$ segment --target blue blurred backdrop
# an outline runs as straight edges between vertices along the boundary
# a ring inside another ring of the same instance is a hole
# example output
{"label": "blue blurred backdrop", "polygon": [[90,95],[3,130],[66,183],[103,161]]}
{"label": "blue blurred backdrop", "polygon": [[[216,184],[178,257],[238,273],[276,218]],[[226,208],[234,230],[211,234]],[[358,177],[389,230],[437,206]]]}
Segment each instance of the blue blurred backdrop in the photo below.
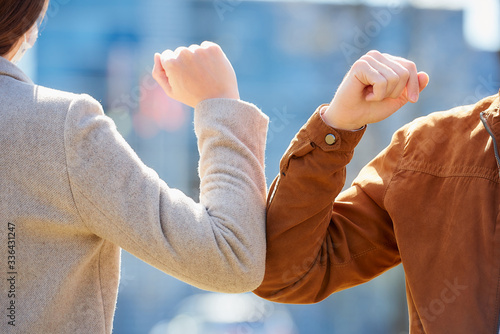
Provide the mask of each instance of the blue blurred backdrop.
{"label": "blue blurred backdrop", "polygon": [[[147,165],[155,169],[169,185],[197,198],[198,188],[196,139],[192,127],[192,110],[166,97],[151,77],[154,52],[209,40],[219,43],[226,52],[238,75],[242,99],[255,103],[271,118],[267,154],[267,175],[269,184],[278,172],[279,160],[296,132],[320,104],[329,102],[351,64],[369,50],[374,49],[409,58],[430,74],[431,82],[418,104],[408,106],[384,122],[370,126],[348,169],[348,184],[361,168],[389,143],[392,133],[408,121],[431,112],[471,103],[498,92],[500,85],[500,29],[499,25],[481,26],[480,34],[472,29],[479,13],[496,16],[496,22],[500,22],[498,0],[466,1],[333,1],[149,0],[51,0],[47,23],[37,44],[20,65],[38,84],[62,90],[90,94],[102,103],[107,114],[115,120],[119,130]],[[255,334],[358,333],[408,333],[408,322],[403,269],[399,266],[365,285],[341,292],[316,305],[280,305],[266,302],[250,294],[232,296],[208,293],[189,286],[158,271],[124,251],[114,333],[188,334],[207,333]]]}

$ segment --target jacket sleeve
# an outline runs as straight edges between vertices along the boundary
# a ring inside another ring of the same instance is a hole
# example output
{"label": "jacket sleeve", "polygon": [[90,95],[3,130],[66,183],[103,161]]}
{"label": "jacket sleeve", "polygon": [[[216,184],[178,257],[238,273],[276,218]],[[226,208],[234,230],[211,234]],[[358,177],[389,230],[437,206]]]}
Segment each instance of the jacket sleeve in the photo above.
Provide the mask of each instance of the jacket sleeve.
{"label": "jacket sleeve", "polygon": [[[274,181],[269,191],[267,221],[267,252],[266,271],[263,284],[254,292],[261,297],[274,301],[288,303],[312,303],[320,301],[335,292],[366,282],[398,264],[400,260],[390,216],[384,208],[384,196],[401,156],[400,133],[395,136],[391,145],[362,170],[352,187],[340,194],[345,182],[345,166],[350,162],[355,147],[365,131],[338,131],[323,123],[318,109],[295,137],[280,163],[280,174]],[[327,143],[326,136],[335,135],[336,141],[332,146]]]}
{"label": "jacket sleeve", "polygon": [[226,99],[207,100],[199,104],[195,111],[195,128],[200,153],[199,172],[201,178],[200,203],[195,202],[178,190],[169,188],[152,169],[146,167],[117,131],[111,119],[105,115],[99,103],[88,96],[79,96],[70,106],[66,121],[65,142],[69,179],[75,202],[83,222],[90,232],[119,246],[162,271],[199,288],[222,292],[241,292],[254,290],[263,279],[265,260],[265,207],[266,187],[264,173],[264,155],[268,118],[253,105],[239,101]]}

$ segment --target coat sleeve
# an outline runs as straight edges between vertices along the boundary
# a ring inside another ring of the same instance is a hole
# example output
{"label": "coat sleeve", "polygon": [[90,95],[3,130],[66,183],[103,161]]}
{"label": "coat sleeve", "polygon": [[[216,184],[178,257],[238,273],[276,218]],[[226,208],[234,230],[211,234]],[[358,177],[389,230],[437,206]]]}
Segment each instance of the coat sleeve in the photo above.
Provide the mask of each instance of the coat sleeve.
{"label": "coat sleeve", "polygon": [[[345,180],[345,166],[350,162],[355,147],[365,131],[338,131],[326,125],[322,120],[318,109],[295,137],[280,163],[280,173],[273,183],[269,192],[267,220],[267,252],[266,271],[263,284],[254,292],[259,296],[274,301],[288,303],[314,303],[324,299],[333,293],[368,281],[401,262],[390,217],[384,207],[384,195],[398,164],[401,154],[401,132],[395,135],[390,146],[361,171],[352,187],[341,193]],[[325,138],[335,136],[336,142],[330,146]]]}
{"label": "coat sleeve", "polygon": [[265,252],[265,207],[266,187],[264,173],[264,155],[268,118],[253,105],[239,101],[226,99],[207,100],[199,104],[195,111],[195,126],[200,154],[199,173],[201,178],[200,203],[195,202],[178,190],[172,189],[151,169],[144,165],[119,133],[111,119],[105,115],[99,103],[91,98],[83,95],[75,99],[69,108],[65,130],[65,146],[69,179],[75,202],[83,222],[90,232],[101,238],[112,242],[162,271],[199,288],[222,292],[241,292],[253,290],[261,283],[264,272]]}

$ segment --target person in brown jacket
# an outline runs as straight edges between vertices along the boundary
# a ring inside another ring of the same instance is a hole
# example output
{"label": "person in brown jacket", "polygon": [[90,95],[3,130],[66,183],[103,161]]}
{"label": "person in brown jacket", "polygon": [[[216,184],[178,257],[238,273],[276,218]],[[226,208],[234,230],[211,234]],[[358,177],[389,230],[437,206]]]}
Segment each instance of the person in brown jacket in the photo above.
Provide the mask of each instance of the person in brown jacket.
{"label": "person in brown jacket", "polygon": [[391,144],[363,169],[350,187],[341,193],[345,180],[345,167],[352,158],[354,148],[362,137],[366,124],[380,121],[392,114],[409,101],[416,102],[430,78],[424,73],[418,73],[415,64],[404,59],[372,51],[355,63],[339,88],[331,104],[320,107],[294,138],[280,163],[280,172],[270,188],[267,206],[267,261],[264,282],[254,293],[269,300],[286,303],[315,303],[327,298],[330,294],[364,283],[401,263],[404,267],[410,320],[410,333],[497,333],[500,308],[500,188],[498,142],[500,138],[500,99],[498,95],[487,98],[472,106],[461,107],[420,118],[403,127],[394,134]]}
{"label": "person in brown jacket", "polygon": [[[99,102],[85,94],[75,94],[37,85],[15,64],[35,42],[48,5],[48,0],[0,0],[0,227],[0,334],[111,334],[118,292],[122,249],[169,275],[201,289],[230,293],[251,291],[258,287],[264,274],[265,252],[265,208],[267,191],[264,170],[265,145],[269,118],[254,105],[240,100],[237,80],[233,67],[219,46],[209,41],[154,55],[153,77],[170,97],[194,108],[194,127],[200,156],[198,168],[200,183],[199,200],[193,200],[179,190],[172,188],[144,163],[117,130],[115,123],[107,116]],[[159,149],[157,155],[168,153]]]}

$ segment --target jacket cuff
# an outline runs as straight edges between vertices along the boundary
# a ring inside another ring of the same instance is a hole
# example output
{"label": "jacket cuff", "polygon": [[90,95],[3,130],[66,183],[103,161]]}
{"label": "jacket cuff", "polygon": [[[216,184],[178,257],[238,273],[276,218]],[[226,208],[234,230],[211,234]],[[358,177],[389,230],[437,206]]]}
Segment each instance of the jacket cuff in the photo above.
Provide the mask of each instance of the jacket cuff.
{"label": "jacket cuff", "polygon": [[216,125],[222,125],[232,130],[238,137],[242,137],[248,142],[261,140],[265,146],[269,117],[263,113],[260,109],[253,104],[241,100],[221,98],[215,98],[202,101],[196,107],[194,113],[194,119],[195,131],[198,137],[201,132]]}
{"label": "jacket cuff", "polygon": [[336,129],[326,124],[323,120],[320,114],[321,109],[327,105],[321,105],[310,118],[303,128],[308,139],[316,146],[327,152],[330,151],[352,152],[363,136],[366,130],[366,126],[361,129],[356,131],[342,130]]}

